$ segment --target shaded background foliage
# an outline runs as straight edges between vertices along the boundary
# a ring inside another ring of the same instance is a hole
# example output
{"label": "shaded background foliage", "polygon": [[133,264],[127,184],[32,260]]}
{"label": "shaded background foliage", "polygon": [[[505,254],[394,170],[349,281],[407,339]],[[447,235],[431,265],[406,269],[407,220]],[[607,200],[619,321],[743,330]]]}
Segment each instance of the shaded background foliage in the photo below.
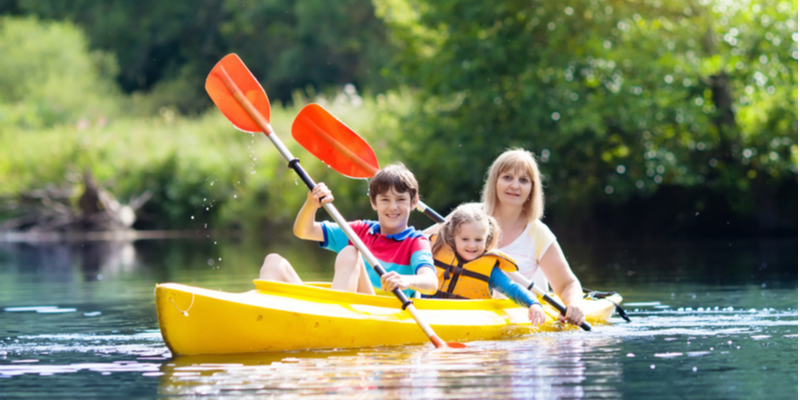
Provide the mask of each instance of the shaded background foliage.
{"label": "shaded background foliage", "polygon": [[375,15],[370,0],[347,0],[332,2],[309,0],[225,0],[169,1],[145,0],[133,2],[109,0],[80,0],[55,3],[43,0],[0,0],[0,14],[35,16],[43,20],[70,21],[85,30],[92,48],[114,53],[120,66],[116,80],[124,92],[156,91],[159,103],[154,106],[175,106],[183,112],[202,112],[212,104],[202,88],[207,73],[221,57],[231,52],[239,53],[275,100],[289,101],[294,90],[311,86],[316,92],[347,83],[383,91],[388,85],[380,74],[381,63],[393,53],[387,43],[386,28]]}
{"label": "shaded background foliage", "polygon": [[[308,0],[217,0],[156,2],[0,0],[0,68],[0,182],[4,199],[49,183],[71,185],[69,177],[89,167],[120,196],[130,196],[149,188],[156,193],[138,228],[181,228],[200,224],[189,217],[203,210],[216,227],[257,227],[272,222],[291,221],[302,197],[267,145],[250,147],[221,120],[202,89],[206,73],[225,54],[237,51],[265,87],[286,133],[292,116],[308,101],[323,101],[375,147],[382,162],[403,161],[418,175],[426,201],[443,212],[461,202],[477,200],[487,166],[505,148],[519,146],[534,151],[541,163],[547,194],[546,222],[562,232],[663,236],[797,234],[797,4],[784,1],[647,0],[639,3],[617,0],[566,1],[362,0],[323,2]],[[338,201],[351,216],[365,216],[365,183],[337,178],[297,149],[319,179],[335,182]],[[0,218],[18,214],[11,201],[0,212]],[[178,131],[156,152],[151,146]]]}
{"label": "shaded background foliage", "polygon": [[377,9],[403,47],[394,65],[422,91],[418,108],[408,123],[419,127],[402,139],[426,143],[403,157],[419,159],[417,170],[430,188],[441,174],[450,177],[452,192],[436,191],[430,202],[451,204],[471,199],[491,158],[507,147],[520,146],[538,153],[546,176],[550,213],[576,226],[589,225],[602,232],[620,223],[627,229],[662,229],[668,232],[701,227],[693,218],[702,214],[708,229],[725,232],[733,221],[740,231],[796,230],[797,200],[797,4],[777,1],[752,2],[672,1],[569,1],[560,3],[521,1],[488,2],[376,0]]}

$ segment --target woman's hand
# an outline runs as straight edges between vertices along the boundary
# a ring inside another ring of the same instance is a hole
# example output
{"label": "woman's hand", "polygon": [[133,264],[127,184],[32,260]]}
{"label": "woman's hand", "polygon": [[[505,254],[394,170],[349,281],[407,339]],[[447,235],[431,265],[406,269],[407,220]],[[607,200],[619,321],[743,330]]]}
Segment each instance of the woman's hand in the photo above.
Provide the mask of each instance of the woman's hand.
{"label": "woman's hand", "polygon": [[383,289],[390,292],[397,288],[404,290],[409,289],[410,285],[410,280],[408,276],[401,275],[396,272],[392,271],[385,274],[381,277],[381,281]]}
{"label": "woman's hand", "polygon": [[308,193],[307,203],[311,204],[316,209],[320,208],[324,204],[331,203],[334,199],[331,191],[327,187],[324,183],[320,182]]}
{"label": "woman's hand", "polygon": [[563,322],[565,321],[577,326],[579,326],[585,322],[585,315],[581,308],[575,305],[569,305],[565,308],[567,308],[566,316],[560,316],[560,320]]}
{"label": "woman's hand", "polygon": [[535,303],[529,307],[528,317],[531,322],[534,326],[540,326],[545,322],[546,316],[544,312],[541,304]]}

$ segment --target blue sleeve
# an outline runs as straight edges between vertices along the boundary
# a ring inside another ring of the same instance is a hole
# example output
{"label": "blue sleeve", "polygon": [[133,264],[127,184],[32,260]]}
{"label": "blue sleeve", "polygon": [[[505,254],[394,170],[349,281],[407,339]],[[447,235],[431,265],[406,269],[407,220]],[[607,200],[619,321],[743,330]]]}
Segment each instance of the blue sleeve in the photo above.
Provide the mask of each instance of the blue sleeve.
{"label": "blue sleeve", "polygon": [[435,273],[434,263],[432,255],[430,251],[422,250],[418,250],[412,254],[411,259],[411,265],[413,270],[415,274],[418,273],[419,269],[425,267],[431,268]]}
{"label": "blue sleeve", "polygon": [[514,282],[499,268],[494,268],[492,271],[489,282],[489,287],[500,292],[517,304],[528,309],[531,305],[539,303],[535,296],[529,291],[521,285]]}
{"label": "blue sleeve", "polygon": [[321,222],[324,238],[323,242],[319,242],[319,247],[338,253],[349,244],[349,239],[338,224],[327,221]]}

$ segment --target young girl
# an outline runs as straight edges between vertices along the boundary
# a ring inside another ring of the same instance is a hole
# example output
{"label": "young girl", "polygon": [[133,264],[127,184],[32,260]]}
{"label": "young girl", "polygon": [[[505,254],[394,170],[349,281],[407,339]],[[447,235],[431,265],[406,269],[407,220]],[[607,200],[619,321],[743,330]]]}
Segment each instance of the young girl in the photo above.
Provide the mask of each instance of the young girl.
{"label": "young girl", "polygon": [[467,299],[492,299],[491,290],[495,289],[529,310],[528,316],[533,325],[541,325],[545,320],[545,315],[541,305],[531,293],[520,285],[510,280],[501,270],[512,272],[519,270],[512,258],[494,249],[497,242],[499,230],[496,220],[474,205],[461,205],[451,215],[449,220],[440,227],[439,234],[434,237],[432,250],[439,286],[434,298]]}

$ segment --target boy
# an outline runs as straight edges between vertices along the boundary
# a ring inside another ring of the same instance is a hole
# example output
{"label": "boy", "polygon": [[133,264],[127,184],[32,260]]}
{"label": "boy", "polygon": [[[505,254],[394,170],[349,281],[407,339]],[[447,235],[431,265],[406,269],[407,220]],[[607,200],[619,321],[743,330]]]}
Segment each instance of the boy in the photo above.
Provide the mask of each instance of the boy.
{"label": "boy", "polygon": [[[307,200],[299,212],[294,225],[294,234],[301,239],[319,241],[321,247],[337,252],[332,289],[369,294],[374,294],[374,287],[390,291],[399,288],[403,290],[415,290],[425,294],[435,294],[438,283],[428,240],[420,231],[408,226],[408,219],[418,200],[418,184],[412,173],[401,164],[393,164],[379,171],[369,183],[370,203],[378,215],[378,221],[361,220],[349,222],[350,226],[366,246],[381,263],[387,272],[382,278],[367,264],[339,226],[331,222],[315,222],[315,213],[322,205],[333,201],[333,196],[324,183],[319,183],[309,194]],[[302,284],[301,280],[289,262],[278,254],[268,254],[260,271],[260,279]]]}

